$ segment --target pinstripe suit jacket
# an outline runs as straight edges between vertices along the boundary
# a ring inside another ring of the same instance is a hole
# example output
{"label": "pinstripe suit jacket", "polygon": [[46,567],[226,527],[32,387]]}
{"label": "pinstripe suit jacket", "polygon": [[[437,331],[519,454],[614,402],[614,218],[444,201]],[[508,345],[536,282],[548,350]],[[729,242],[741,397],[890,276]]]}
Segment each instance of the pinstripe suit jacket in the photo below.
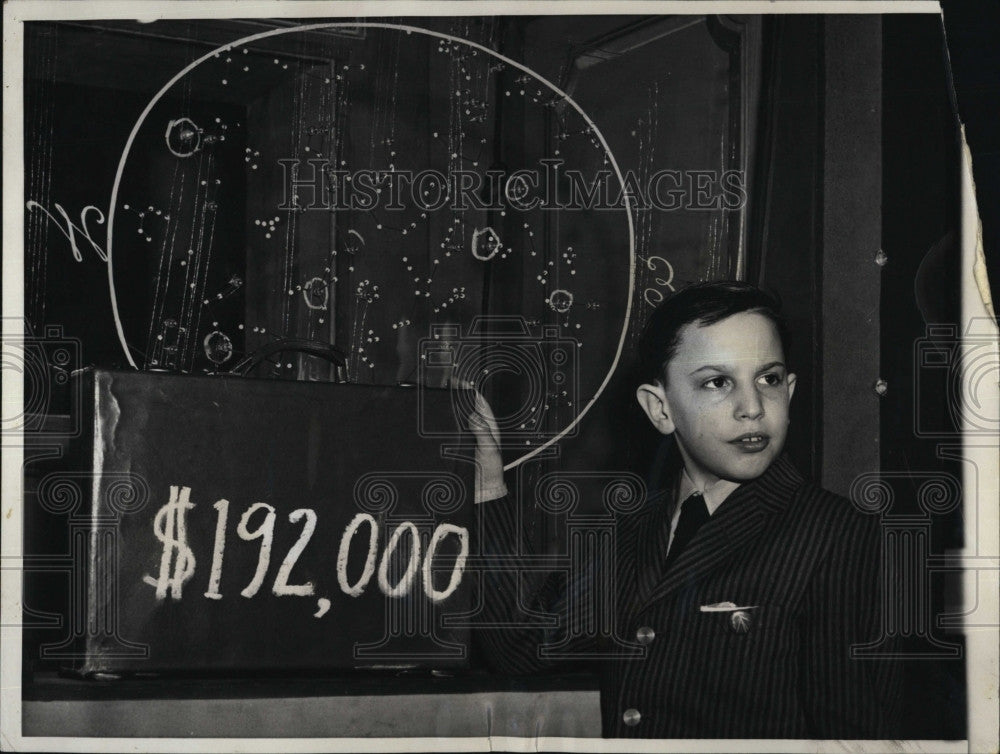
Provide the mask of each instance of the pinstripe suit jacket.
{"label": "pinstripe suit jacket", "polygon": [[[612,594],[618,620],[604,636],[572,629],[573,640],[615,655],[595,662],[600,673],[603,732],[608,737],[695,738],[883,738],[890,735],[898,710],[897,674],[891,662],[851,659],[850,646],[879,638],[880,537],[877,522],[856,510],[847,500],[804,482],[787,458],[782,456],[759,478],[741,486],[724,501],[666,573],[661,572],[673,506],[672,493],[651,494],[642,509],[617,521],[614,563],[594,563],[569,584],[550,578],[536,595],[534,607],[561,613],[560,631],[504,628],[480,632],[495,670],[510,673],[532,672],[550,664],[539,657],[539,645],[558,641],[567,628],[566,594],[593,594],[599,583]],[[502,623],[525,595],[511,569],[487,572],[482,602],[487,620]],[[504,499],[484,504],[483,543],[487,552],[516,553],[514,502]],[[705,612],[700,607],[727,602],[748,608],[749,623],[734,621],[731,612]],[[648,645],[636,642],[640,631],[644,639],[654,634]]]}

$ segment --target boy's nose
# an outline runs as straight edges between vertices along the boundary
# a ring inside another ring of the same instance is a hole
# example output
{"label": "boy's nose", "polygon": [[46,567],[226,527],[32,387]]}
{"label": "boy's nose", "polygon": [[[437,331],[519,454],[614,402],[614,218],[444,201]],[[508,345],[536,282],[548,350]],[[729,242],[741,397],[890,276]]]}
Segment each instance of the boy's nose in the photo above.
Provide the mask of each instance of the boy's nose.
{"label": "boy's nose", "polygon": [[764,411],[763,403],[755,384],[750,386],[744,387],[737,392],[737,402],[735,408],[735,414],[737,419],[758,419],[763,415]]}

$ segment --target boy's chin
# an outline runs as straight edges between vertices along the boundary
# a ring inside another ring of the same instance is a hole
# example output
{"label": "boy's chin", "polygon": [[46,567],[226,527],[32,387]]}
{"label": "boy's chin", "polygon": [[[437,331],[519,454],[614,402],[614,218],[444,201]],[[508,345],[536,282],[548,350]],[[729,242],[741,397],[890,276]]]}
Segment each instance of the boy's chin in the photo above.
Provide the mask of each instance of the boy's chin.
{"label": "boy's chin", "polygon": [[727,459],[726,467],[720,470],[719,476],[728,480],[741,483],[750,481],[762,475],[776,459],[778,452],[769,448],[765,452],[754,454],[743,454],[731,459]]}

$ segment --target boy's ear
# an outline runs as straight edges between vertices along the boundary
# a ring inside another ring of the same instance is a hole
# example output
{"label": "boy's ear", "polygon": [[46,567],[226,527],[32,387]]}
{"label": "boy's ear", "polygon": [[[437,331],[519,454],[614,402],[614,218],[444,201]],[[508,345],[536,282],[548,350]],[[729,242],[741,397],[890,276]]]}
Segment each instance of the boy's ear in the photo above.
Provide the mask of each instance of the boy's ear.
{"label": "boy's ear", "polygon": [[639,404],[655,428],[662,434],[666,435],[674,432],[675,426],[670,415],[664,387],[657,383],[652,384],[642,384],[637,388],[636,397]]}
{"label": "boy's ear", "polygon": [[797,377],[794,373],[789,373],[786,378],[786,380],[788,387],[788,397],[790,402],[793,395]]}

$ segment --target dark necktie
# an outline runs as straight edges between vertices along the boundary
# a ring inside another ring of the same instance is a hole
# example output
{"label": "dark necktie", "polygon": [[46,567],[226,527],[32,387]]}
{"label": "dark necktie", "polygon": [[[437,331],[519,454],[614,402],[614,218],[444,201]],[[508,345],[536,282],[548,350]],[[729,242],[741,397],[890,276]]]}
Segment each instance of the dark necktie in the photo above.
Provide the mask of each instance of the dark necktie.
{"label": "dark necktie", "polygon": [[670,568],[694,536],[697,531],[710,517],[703,495],[699,492],[694,492],[682,503],[681,512],[679,519],[669,551],[664,563],[664,573]]}

